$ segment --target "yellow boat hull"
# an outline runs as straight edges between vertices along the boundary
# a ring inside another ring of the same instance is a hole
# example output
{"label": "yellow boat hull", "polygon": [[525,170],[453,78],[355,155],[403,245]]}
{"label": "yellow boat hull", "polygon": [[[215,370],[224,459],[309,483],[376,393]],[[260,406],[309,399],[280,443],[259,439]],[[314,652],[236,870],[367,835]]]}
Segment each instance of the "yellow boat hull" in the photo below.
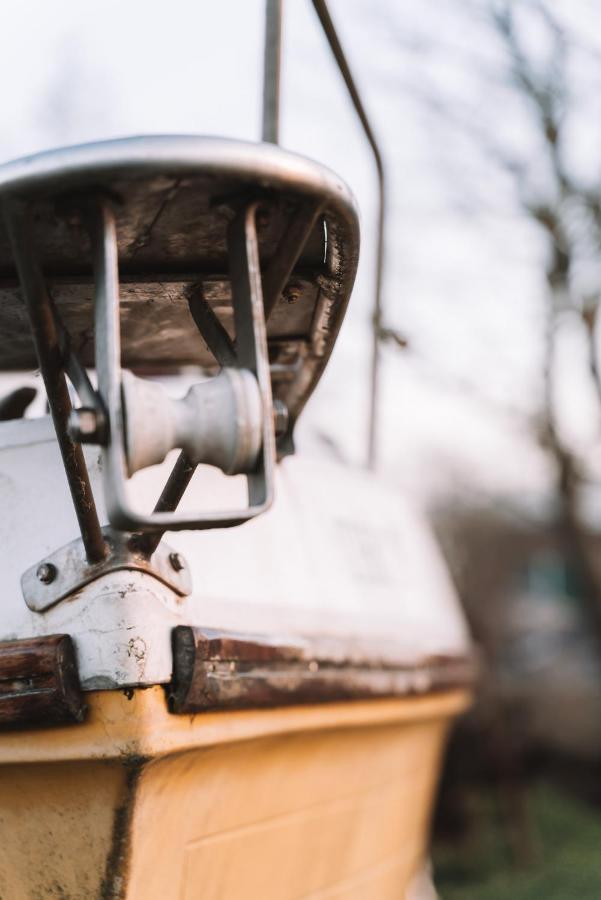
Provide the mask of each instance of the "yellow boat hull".
{"label": "yellow boat hull", "polygon": [[399,899],[424,859],[433,794],[449,723],[469,703],[466,691],[448,691],[421,697],[328,704],[281,709],[174,716],[168,713],[162,688],[156,687],[127,696],[120,692],[97,692],[89,695],[90,714],[83,725],[4,734],[0,739],[0,896],[6,900],[38,898],[153,900],[211,900],[319,898]]}

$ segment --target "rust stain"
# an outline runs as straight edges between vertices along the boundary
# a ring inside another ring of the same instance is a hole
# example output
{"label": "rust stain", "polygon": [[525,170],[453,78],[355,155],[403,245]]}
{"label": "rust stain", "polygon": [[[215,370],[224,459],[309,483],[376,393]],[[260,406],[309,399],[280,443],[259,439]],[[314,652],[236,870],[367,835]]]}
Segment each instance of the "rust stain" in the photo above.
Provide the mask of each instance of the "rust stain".
{"label": "rust stain", "polygon": [[126,772],[123,802],[116,808],[113,823],[111,846],[106,863],[105,872],[100,889],[100,900],[125,900],[128,878],[131,847],[131,829],[137,789],[140,777],[147,759],[136,755],[130,755],[123,762]]}

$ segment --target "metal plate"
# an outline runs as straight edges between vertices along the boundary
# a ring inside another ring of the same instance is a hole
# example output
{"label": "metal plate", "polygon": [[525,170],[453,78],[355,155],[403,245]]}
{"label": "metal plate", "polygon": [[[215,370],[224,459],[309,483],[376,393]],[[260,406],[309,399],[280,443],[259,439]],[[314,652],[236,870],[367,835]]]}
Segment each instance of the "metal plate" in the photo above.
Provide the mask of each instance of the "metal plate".
{"label": "metal plate", "polygon": [[25,571],[21,578],[23,596],[28,607],[35,612],[43,612],[67,597],[71,597],[86,585],[107,574],[118,571],[139,571],[153,576],[173,590],[178,596],[186,596],[192,591],[192,583],[189,568],[182,555],[173,551],[166,543],[160,542],[150,561],[145,554],[130,545],[129,536],[115,533],[105,527],[104,532],[108,552],[106,558],[97,563],[90,563],[86,558],[85,549],[81,540],[77,539],[58,549]]}
{"label": "metal plate", "polygon": [[[207,300],[231,335],[233,319],[227,269],[226,230],[240,204],[256,197],[260,203],[258,231],[262,269],[269,264],[291,220],[306,202],[316,198],[324,205],[288,284],[293,289],[278,298],[267,326],[274,394],[286,403],[295,419],[323,370],[340,326],[356,272],[359,237],[357,215],[351,192],[333,173],[323,167],[273,146],[196,137],[148,137],[106,142],[53,151],[0,166],[0,198],[8,194],[32,198],[34,242],[52,293],[75,348],[86,365],[93,366],[92,281],[89,238],[77,211],[77,196],[90,191],[109,192],[116,200],[120,271],[122,283],[122,364],[126,367],[164,371],[195,363],[210,370],[216,363],[198,332],[188,309],[189,297],[200,294]],[[32,369],[37,365],[6,231],[0,222],[0,367],[4,370]]]}

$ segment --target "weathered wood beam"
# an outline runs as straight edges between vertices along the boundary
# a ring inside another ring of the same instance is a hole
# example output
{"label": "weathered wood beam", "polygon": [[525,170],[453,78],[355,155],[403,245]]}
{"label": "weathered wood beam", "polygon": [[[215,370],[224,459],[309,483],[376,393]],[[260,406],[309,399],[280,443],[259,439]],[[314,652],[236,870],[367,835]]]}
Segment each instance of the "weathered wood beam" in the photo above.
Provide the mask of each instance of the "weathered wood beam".
{"label": "weathered wood beam", "polygon": [[86,708],[81,691],[73,643],[69,635],[61,634],[13,641],[0,642],[0,730],[37,726],[44,726],[84,721]]}
{"label": "weathered wood beam", "polygon": [[414,665],[392,663],[378,657],[377,647],[360,649],[355,642],[344,656],[344,648],[338,647],[335,654],[326,654],[307,642],[178,626],[172,632],[174,663],[173,679],[169,689],[169,705],[172,712],[191,713],[207,710],[268,707],[321,702],[421,694],[472,684],[475,676],[475,660],[465,657],[432,657]]}

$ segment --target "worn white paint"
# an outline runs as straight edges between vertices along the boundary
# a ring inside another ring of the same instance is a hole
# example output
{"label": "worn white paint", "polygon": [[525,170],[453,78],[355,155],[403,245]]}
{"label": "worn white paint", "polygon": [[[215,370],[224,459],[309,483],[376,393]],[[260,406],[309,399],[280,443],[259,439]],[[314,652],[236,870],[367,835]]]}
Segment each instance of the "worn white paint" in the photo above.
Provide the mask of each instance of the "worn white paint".
{"label": "worn white paint", "polygon": [[[194,594],[182,600],[148,574],[122,571],[103,577],[45,613],[33,613],[25,606],[20,587],[21,572],[79,535],[50,420],[42,419],[0,424],[0,560],[2,568],[1,640],[68,631],[75,640],[84,688],[166,682],[171,676],[170,630],[177,623],[286,634],[317,635],[324,641],[337,637],[378,638],[384,655],[391,652],[411,662],[432,654],[461,653],[469,646],[465,625],[444,564],[425,522],[394,490],[366,472],[336,464],[288,458],[279,466],[275,507],[259,519],[235,529],[167,535],[168,543],[185,555],[192,570]],[[212,508],[239,503],[245,480],[225,477],[206,467],[198,470],[186,494],[185,506]],[[133,498],[151,509],[167,472],[166,466],[141,471],[132,481]],[[97,498],[102,499],[97,453],[92,449],[87,454]]]}

